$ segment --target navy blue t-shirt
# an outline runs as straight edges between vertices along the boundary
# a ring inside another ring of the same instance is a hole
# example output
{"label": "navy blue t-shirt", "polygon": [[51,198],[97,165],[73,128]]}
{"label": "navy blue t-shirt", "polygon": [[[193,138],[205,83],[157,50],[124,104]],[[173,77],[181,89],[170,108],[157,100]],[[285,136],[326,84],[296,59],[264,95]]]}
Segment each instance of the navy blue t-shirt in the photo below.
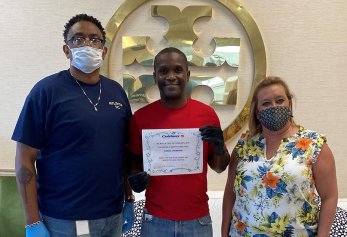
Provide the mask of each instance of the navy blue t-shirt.
{"label": "navy blue t-shirt", "polygon": [[[40,155],[36,161],[39,203],[40,211],[44,214],[55,218],[71,220],[79,220],[103,218],[121,212],[124,198],[123,169],[124,147],[128,140],[128,131],[129,123],[132,113],[127,97],[123,89],[117,82],[101,76],[101,98],[96,111],[72,76],[69,71],[66,70],[45,78],[37,83],[31,91],[26,100],[13,134],[12,139],[40,150]],[[99,83],[91,85],[80,82],[82,87],[94,104],[98,101],[100,87]]]}

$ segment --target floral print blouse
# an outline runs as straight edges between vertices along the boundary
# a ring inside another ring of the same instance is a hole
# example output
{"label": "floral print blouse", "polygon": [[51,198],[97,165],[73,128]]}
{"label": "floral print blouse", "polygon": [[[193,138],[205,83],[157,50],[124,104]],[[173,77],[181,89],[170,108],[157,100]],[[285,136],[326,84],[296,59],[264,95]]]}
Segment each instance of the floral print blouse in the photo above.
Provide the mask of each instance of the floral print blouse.
{"label": "floral print blouse", "polygon": [[266,143],[265,139],[261,134],[251,137],[247,135],[245,138],[239,140],[236,146],[236,154],[238,161],[234,190],[236,194],[236,199],[233,211],[233,217],[231,223],[230,236],[247,236],[254,237],[281,236],[285,237],[294,236],[315,236],[317,231],[318,217],[318,205],[314,200],[315,185],[312,170],[312,164],[315,163],[323,145],[326,141],[324,137],[313,131],[300,127],[299,131],[294,135],[290,137],[282,139],[281,143],[275,155],[269,159],[266,158]]}

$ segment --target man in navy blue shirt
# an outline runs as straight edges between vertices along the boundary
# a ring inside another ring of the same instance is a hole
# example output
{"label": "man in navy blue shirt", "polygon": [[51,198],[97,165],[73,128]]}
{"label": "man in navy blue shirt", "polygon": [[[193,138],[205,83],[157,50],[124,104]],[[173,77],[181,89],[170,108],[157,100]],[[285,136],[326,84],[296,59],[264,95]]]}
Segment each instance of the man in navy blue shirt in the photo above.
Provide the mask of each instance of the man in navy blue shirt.
{"label": "man in navy blue shirt", "polygon": [[26,237],[42,237],[53,236],[76,237],[79,232],[79,220],[88,223],[90,236],[95,237],[107,236],[118,237],[121,233],[130,229],[134,221],[133,198],[131,190],[125,181],[124,160],[128,138],[129,119],[133,115],[126,95],[122,87],[116,82],[100,75],[100,68],[107,50],[105,46],[105,32],[100,22],[94,17],[84,14],[80,14],[73,17],[66,23],[63,35],[65,43],[63,50],[66,56],[70,61],[70,68],[47,77],[39,81],[33,88],[26,99],[13,134],[12,139],[17,141],[16,158],[16,173],[18,188],[22,199],[26,217]]}

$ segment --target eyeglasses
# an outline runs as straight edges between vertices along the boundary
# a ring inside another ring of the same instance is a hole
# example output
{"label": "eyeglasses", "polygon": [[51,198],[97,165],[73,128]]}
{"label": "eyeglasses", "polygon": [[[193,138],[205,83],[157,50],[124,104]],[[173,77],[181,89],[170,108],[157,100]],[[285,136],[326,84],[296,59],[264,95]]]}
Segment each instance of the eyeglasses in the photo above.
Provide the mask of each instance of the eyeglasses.
{"label": "eyeglasses", "polygon": [[103,46],[104,42],[104,40],[97,38],[89,38],[91,39],[82,36],[78,36],[76,37],[72,37],[71,39],[67,40],[67,42],[71,42],[74,46],[79,47],[85,46],[88,45],[94,48],[101,48]]}

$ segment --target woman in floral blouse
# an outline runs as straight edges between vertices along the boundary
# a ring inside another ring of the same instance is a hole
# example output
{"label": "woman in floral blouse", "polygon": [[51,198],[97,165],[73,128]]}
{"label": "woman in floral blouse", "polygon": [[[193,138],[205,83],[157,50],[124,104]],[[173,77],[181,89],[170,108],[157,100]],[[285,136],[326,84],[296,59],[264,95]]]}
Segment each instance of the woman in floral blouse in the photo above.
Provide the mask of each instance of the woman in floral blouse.
{"label": "woman in floral blouse", "polygon": [[[254,91],[251,107],[249,126],[249,132],[239,140],[232,154],[223,202],[222,237],[235,236],[265,237],[270,236],[311,236],[328,237],[335,213],[338,199],[335,165],[333,154],[327,144],[324,136],[295,124],[292,118],[292,96],[285,82],[277,77],[267,77],[258,84]],[[314,198],[315,189],[321,198],[321,207],[320,212]]]}

